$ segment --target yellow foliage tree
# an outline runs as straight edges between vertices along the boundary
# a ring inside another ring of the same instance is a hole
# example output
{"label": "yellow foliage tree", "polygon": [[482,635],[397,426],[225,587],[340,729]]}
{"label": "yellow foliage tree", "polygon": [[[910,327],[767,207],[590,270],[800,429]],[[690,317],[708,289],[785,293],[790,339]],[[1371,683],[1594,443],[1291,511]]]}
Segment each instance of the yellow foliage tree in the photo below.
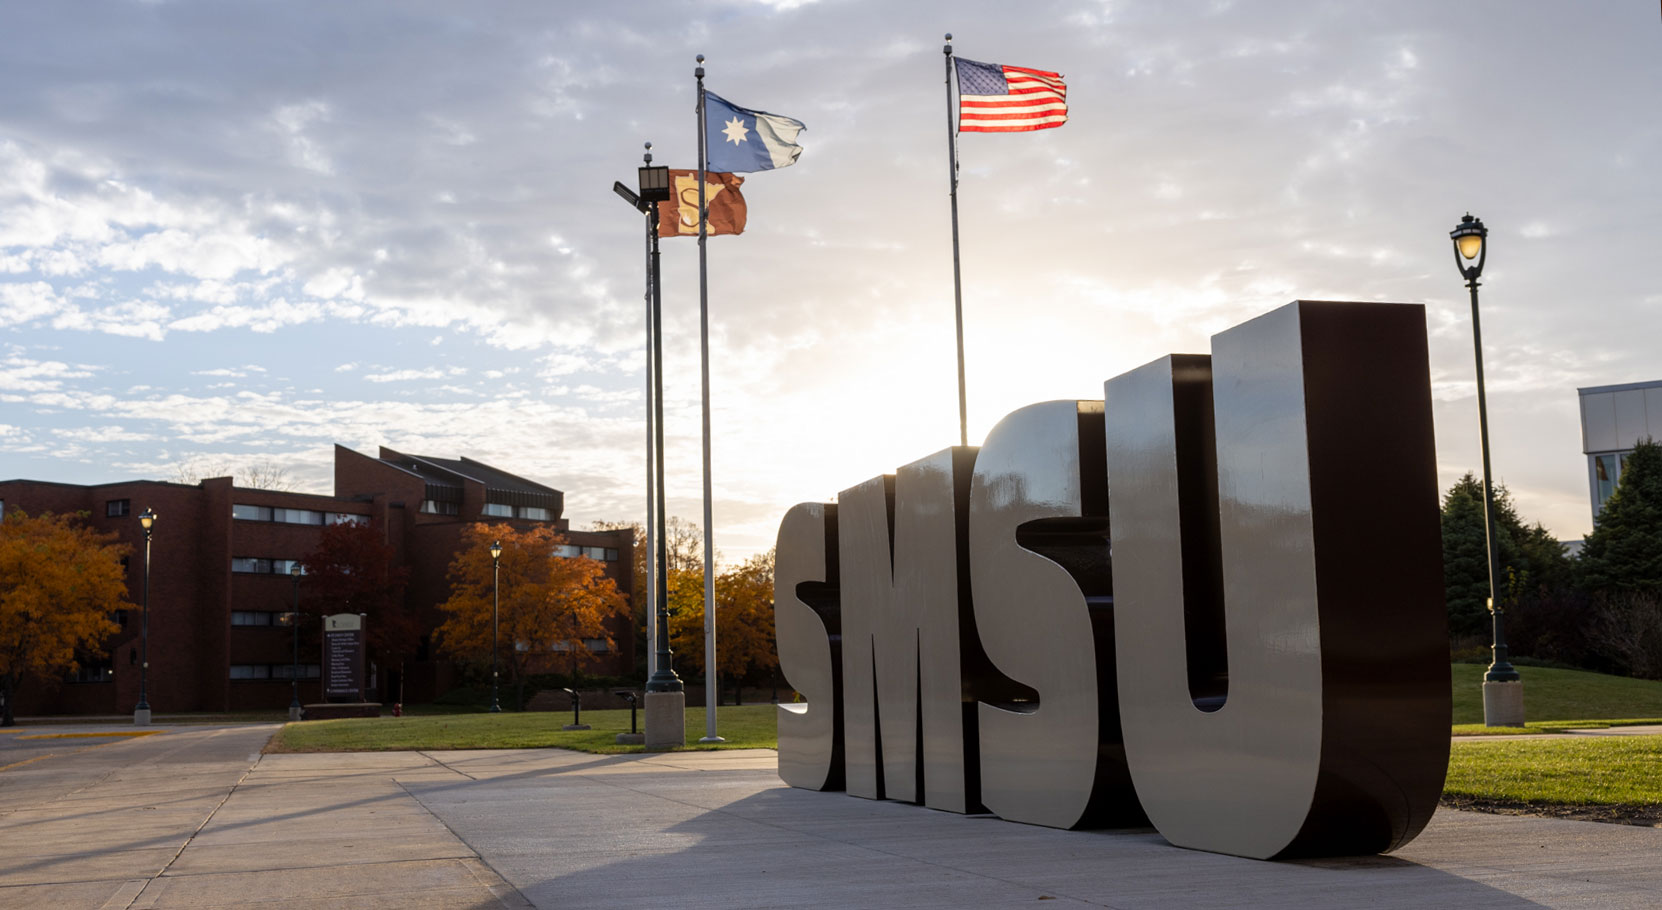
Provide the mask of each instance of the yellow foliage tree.
{"label": "yellow foliage tree", "polygon": [[565,536],[544,526],[522,531],[503,524],[476,523],[464,531],[464,541],[448,570],[452,596],[438,608],[449,616],[436,632],[440,646],[448,653],[469,659],[490,660],[493,646],[493,589],[491,543],[500,539],[503,548],[500,560],[500,657],[522,701],[525,676],[536,661],[555,651],[565,651],[572,676],[580,670],[580,658],[589,655],[588,641],[598,640],[615,645],[606,624],[613,617],[627,613],[628,605],[600,562],[586,557],[562,557],[555,554],[566,542]]}
{"label": "yellow foliage tree", "polygon": [[[717,675],[735,679],[770,673],[777,667],[772,604],[773,554],[771,550],[717,575],[715,584],[717,655],[716,669]],[[693,675],[704,674],[704,592],[702,571],[695,569],[673,569],[668,577],[671,638],[677,670]]]}
{"label": "yellow foliage tree", "polygon": [[4,686],[5,704],[0,726],[13,726],[15,694],[20,684],[31,678],[48,678],[77,668],[76,654],[102,654],[105,640],[119,630],[109,617],[114,611],[133,606],[128,602],[121,561],[129,548],[114,543],[114,535],[103,535],[75,523],[71,517],[47,513],[32,518],[21,510],[10,509],[0,523],[0,685]]}

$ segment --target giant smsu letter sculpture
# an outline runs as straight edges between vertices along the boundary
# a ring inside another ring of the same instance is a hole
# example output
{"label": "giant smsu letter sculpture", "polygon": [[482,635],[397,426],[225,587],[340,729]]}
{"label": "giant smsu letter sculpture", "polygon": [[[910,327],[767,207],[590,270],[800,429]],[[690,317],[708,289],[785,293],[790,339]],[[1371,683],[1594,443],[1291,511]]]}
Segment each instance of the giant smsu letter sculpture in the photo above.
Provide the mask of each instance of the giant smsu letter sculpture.
{"label": "giant smsu letter sculpture", "polygon": [[1104,400],[1032,404],[1003,418],[980,448],[950,448],[844,491],[836,504],[801,504],[788,511],[779,528],[775,596],[780,668],[804,701],[779,707],[779,774],[788,783],[1056,827],[1151,825],[1175,845],[1251,857],[1374,853],[1401,847],[1421,831],[1435,808],[1448,762],[1450,695],[1433,436],[1423,307],[1409,305],[1298,301],[1213,337],[1212,355],[1171,355],[1105,382]]}

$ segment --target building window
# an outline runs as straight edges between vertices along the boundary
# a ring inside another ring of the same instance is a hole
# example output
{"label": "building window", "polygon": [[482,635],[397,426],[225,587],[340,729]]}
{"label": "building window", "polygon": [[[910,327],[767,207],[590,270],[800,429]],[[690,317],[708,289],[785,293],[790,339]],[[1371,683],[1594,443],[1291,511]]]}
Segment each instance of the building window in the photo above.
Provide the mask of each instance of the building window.
{"label": "building window", "polygon": [[340,524],[367,525],[369,521],[369,517],[365,515],[332,512],[325,515],[325,524],[331,525]]}
{"label": "building window", "polygon": [[74,671],[66,676],[65,681],[72,684],[91,683],[105,683],[113,681],[113,666],[107,658],[96,662],[82,664]]}
{"label": "building window", "polygon": [[582,644],[592,653],[603,653],[609,651],[609,646],[605,639],[584,639]]}
{"label": "building window", "polygon": [[421,504],[419,511],[428,514],[459,515],[459,507],[457,503],[431,500],[424,500]]}
{"label": "building window", "polygon": [[261,521],[272,521],[272,515],[271,507],[243,504],[234,504],[232,515],[233,519]]}
{"label": "building window", "polygon": [[1595,470],[1598,504],[1600,511],[1616,489],[1625,461],[1625,453],[1594,455],[1594,466]]}
{"label": "building window", "polygon": [[106,502],[106,517],[124,517],[130,514],[130,500],[126,499],[112,500]]}
{"label": "building window", "polygon": [[483,507],[482,514],[486,516],[501,517],[514,517],[514,508],[510,505],[498,503],[486,503]]}
{"label": "building window", "polygon": [[[294,678],[295,666],[289,663],[279,664],[234,664],[229,666],[229,679],[234,680],[279,680],[286,681]],[[321,677],[320,664],[301,664],[298,668],[300,679],[316,679]]]}
{"label": "building window", "polygon": [[128,619],[127,611],[124,609],[117,609],[110,614],[110,619],[123,630],[126,628]]}
{"label": "building window", "polygon": [[562,558],[574,558],[582,555],[582,548],[571,545],[559,545],[554,548],[554,556]]}
{"label": "building window", "polygon": [[548,521],[553,518],[549,509],[538,507],[520,507],[518,511],[518,517],[524,519],[542,521]]}
{"label": "building window", "polygon": [[272,520],[276,522],[298,524],[319,525],[323,524],[323,512],[312,510],[272,508]]}
{"label": "building window", "polygon": [[232,562],[232,572],[244,574],[271,574],[288,575],[293,567],[299,564],[301,560],[252,557],[233,557]]}
{"label": "building window", "polygon": [[275,618],[278,614],[262,611],[233,611],[231,615],[231,625],[243,627],[269,627],[276,624]]}

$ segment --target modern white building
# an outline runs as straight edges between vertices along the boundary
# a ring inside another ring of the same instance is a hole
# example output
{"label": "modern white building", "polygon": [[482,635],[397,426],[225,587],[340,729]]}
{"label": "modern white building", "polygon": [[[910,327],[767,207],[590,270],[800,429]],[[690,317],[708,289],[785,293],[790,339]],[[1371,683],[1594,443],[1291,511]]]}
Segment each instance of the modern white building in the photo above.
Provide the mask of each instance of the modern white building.
{"label": "modern white building", "polygon": [[1595,520],[1618,483],[1625,458],[1638,441],[1648,438],[1662,439],[1662,380],[1655,381],[1579,388],[1583,451],[1587,455],[1592,513]]}

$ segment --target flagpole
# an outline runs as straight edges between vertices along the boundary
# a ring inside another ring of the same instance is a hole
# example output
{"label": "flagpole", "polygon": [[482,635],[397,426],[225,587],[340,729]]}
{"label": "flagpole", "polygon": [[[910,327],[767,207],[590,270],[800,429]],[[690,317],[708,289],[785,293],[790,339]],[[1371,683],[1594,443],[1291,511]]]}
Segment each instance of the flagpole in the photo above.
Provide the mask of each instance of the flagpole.
{"label": "flagpole", "polygon": [[716,641],[713,551],[711,457],[711,423],[706,245],[707,237],[706,178],[707,156],[707,132],[703,56],[699,53],[695,72],[698,96],[697,104],[699,183],[698,187],[699,225],[700,348],[702,395],[702,468],[704,540],[703,549],[704,577],[706,734],[699,742],[724,742],[717,732],[717,706]]}
{"label": "flagpole", "polygon": [[[653,256],[657,241],[660,206],[654,201],[646,219],[646,286],[645,297],[646,319],[646,443],[647,465],[645,540],[647,573],[645,597],[648,639],[647,656],[647,674],[650,679],[656,670],[657,612],[654,601],[657,573],[655,555],[656,534],[654,493],[655,489],[654,405],[653,382],[656,374],[652,350],[653,333],[652,326],[654,281]],[[652,160],[651,143],[647,141],[644,161],[649,167]]]}
{"label": "flagpole", "polygon": [[961,445],[967,446],[967,401],[965,371],[964,328],[962,302],[957,193],[958,186],[955,132],[956,123],[952,103],[952,87],[954,63],[951,33],[946,33],[944,47],[949,163],[956,333],[958,390]]}

